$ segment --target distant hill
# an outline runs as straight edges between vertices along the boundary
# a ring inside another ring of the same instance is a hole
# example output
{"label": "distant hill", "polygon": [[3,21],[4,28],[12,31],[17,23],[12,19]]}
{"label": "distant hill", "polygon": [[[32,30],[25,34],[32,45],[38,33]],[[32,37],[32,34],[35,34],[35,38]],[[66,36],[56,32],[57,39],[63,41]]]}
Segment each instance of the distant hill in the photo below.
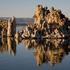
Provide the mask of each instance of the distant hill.
{"label": "distant hill", "polygon": [[27,25],[29,23],[33,23],[34,19],[33,21],[33,18],[16,18],[16,21],[17,25]]}
{"label": "distant hill", "polygon": [[[34,19],[33,21],[33,18],[16,18],[16,24],[19,25],[27,25],[29,23],[33,23]],[[5,19],[3,20],[8,19],[9,19],[9,17],[0,17],[0,19]]]}

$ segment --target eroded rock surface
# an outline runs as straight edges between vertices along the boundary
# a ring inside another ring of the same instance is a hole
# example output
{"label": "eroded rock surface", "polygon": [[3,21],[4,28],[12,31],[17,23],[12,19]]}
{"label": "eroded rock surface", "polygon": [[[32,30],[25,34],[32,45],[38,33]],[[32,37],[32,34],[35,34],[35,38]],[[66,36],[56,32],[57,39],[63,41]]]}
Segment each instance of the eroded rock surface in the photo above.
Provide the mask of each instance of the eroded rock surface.
{"label": "eroded rock surface", "polygon": [[69,37],[70,33],[70,28],[69,30],[70,25],[70,21],[61,11],[61,10],[54,9],[54,7],[50,8],[50,9],[46,7],[41,6],[43,5],[38,5],[35,10],[34,17],[33,15],[34,19],[34,24],[28,24],[28,27],[27,25],[25,30],[23,30],[23,32],[22,37],[25,38],[31,38],[29,37],[34,38],[60,38]]}

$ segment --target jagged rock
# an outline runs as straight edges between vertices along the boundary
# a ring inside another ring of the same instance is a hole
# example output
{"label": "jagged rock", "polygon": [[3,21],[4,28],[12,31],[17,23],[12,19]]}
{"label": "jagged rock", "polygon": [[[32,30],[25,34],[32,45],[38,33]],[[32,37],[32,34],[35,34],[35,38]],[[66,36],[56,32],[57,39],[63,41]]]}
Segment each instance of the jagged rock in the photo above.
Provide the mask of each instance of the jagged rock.
{"label": "jagged rock", "polygon": [[24,37],[29,37],[34,38],[32,37],[39,38],[50,38],[54,37],[55,38],[59,38],[63,37],[68,36],[69,33],[70,35],[70,29],[68,28],[70,25],[70,21],[61,11],[61,10],[54,9],[54,7],[53,7],[50,9],[46,8],[48,7],[43,7],[42,5],[38,5],[35,10],[34,17],[33,15],[34,19],[34,24],[30,24],[27,26],[26,27],[26,28],[23,34]]}
{"label": "jagged rock", "polygon": [[15,17],[13,17],[9,19],[7,18],[0,18],[0,35],[2,31],[2,36],[4,34],[6,36],[14,36],[16,32],[16,21]]}

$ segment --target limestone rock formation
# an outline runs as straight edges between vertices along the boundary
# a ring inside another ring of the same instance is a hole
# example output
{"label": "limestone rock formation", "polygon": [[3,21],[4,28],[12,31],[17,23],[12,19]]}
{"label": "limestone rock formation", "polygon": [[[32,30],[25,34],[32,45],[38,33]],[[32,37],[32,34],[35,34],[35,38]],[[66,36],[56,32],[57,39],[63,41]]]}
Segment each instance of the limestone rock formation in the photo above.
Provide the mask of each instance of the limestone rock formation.
{"label": "limestone rock formation", "polygon": [[13,36],[13,38],[16,32],[16,22],[15,17],[13,17],[9,19],[8,22],[7,35],[8,36]]}
{"label": "limestone rock formation", "polygon": [[54,9],[54,7],[53,7],[50,9],[46,8],[48,7],[43,7],[42,5],[38,5],[35,10],[34,17],[33,15],[34,19],[34,24],[30,24],[26,26],[26,28],[23,32],[22,36],[24,37],[22,38],[41,38],[39,39],[44,38],[60,38],[69,37],[70,35],[70,28],[69,30],[70,25],[70,21],[61,11],[61,10]]}
{"label": "limestone rock formation", "polygon": [[14,16],[13,17],[9,19],[7,18],[0,18],[0,37],[5,37],[10,36],[14,37],[16,32],[16,20]]}

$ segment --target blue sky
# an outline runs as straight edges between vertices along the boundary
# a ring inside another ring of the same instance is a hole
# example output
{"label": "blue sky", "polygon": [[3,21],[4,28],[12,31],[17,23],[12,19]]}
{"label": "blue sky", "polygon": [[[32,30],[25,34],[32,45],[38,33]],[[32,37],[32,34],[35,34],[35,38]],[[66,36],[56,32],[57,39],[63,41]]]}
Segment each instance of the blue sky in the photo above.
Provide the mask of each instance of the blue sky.
{"label": "blue sky", "polygon": [[44,6],[46,6],[50,8],[52,6],[53,6],[58,9],[61,9],[64,14],[68,17],[70,18],[70,0],[0,0],[0,17],[9,17],[13,16],[18,17],[32,17],[34,12],[34,10],[36,6],[36,5],[41,4]]}

